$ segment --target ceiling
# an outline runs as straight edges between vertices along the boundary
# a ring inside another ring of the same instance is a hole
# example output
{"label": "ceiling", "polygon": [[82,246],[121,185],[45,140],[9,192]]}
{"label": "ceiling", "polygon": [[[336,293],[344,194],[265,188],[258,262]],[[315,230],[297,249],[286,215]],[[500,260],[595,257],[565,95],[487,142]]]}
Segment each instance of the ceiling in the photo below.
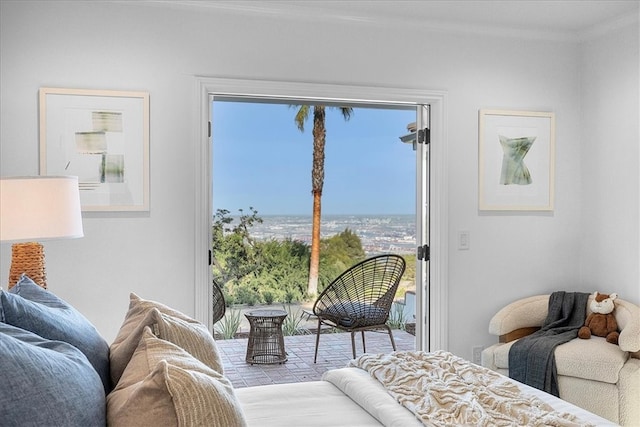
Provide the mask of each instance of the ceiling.
{"label": "ceiling", "polygon": [[583,31],[601,22],[632,13],[638,14],[638,1],[547,1],[511,0],[441,1],[433,0],[411,1],[310,1],[300,2],[273,2],[301,8],[325,8],[339,14],[354,16],[368,16],[387,17],[421,22],[446,22],[450,23],[493,26],[503,26],[528,29],[545,29],[559,31]]}
{"label": "ceiling", "polygon": [[182,7],[216,9],[302,19],[321,19],[392,25],[415,26],[466,32],[516,32],[550,38],[581,39],[585,35],[604,26],[616,25],[622,21],[638,20],[640,0],[430,0],[300,0],[296,1],[276,0],[264,1],[228,0],[150,0],[146,3]]}

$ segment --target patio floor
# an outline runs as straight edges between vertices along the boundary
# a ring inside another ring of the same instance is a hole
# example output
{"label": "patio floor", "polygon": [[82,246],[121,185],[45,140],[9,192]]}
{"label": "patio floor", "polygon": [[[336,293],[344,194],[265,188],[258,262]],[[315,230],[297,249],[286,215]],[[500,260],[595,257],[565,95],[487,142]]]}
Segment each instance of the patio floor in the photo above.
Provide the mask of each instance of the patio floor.
{"label": "patio floor", "polygon": [[[347,362],[352,359],[350,333],[322,333],[320,339],[317,364],[313,363],[315,347],[315,335],[305,335],[285,336],[285,344],[288,360],[282,364],[247,364],[245,360],[248,340],[245,338],[216,341],[220,353],[226,376],[236,388],[260,385],[314,381],[320,379],[327,370],[346,366]],[[373,332],[365,332],[366,342],[368,353],[384,353],[391,352],[392,348],[389,337],[386,333]],[[415,346],[415,336],[400,330],[394,330],[393,334],[397,350],[413,350]],[[356,333],[356,356],[362,355],[362,339]]]}

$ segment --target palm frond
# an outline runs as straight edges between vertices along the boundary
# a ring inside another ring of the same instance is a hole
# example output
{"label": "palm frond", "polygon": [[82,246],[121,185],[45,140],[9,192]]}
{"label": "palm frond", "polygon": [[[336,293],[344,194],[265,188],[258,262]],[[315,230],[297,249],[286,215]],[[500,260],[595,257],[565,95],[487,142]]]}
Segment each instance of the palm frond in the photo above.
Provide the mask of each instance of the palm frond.
{"label": "palm frond", "polygon": [[304,132],[304,125],[309,116],[310,109],[308,105],[302,105],[300,106],[292,105],[291,108],[299,108],[294,118],[297,128],[302,132]]}
{"label": "palm frond", "polygon": [[339,107],[343,116],[344,120],[347,121],[350,119],[353,113],[353,108],[349,107]]}

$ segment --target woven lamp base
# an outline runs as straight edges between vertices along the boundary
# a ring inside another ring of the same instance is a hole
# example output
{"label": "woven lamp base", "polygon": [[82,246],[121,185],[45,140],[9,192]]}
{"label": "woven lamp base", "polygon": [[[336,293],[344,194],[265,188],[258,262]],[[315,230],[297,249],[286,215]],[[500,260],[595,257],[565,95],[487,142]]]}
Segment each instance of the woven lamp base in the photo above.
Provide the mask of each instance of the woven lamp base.
{"label": "woven lamp base", "polygon": [[42,245],[36,242],[29,242],[27,243],[16,243],[12,245],[12,261],[10,271],[8,288],[11,289],[19,281],[22,274],[25,274],[38,285],[47,289],[46,280],[44,254],[44,249]]}

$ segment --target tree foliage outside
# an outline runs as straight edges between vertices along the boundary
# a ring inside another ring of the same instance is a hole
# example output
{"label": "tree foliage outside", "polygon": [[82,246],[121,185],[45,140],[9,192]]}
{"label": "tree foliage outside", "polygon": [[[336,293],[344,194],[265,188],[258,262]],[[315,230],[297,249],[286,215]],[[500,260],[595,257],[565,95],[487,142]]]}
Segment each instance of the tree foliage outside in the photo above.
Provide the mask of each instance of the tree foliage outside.
{"label": "tree foliage outside", "polygon": [[[240,215],[236,218],[230,216],[230,211],[219,208],[214,217],[212,251],[212,271],[214,279],[222,287],[228,304],[288,303],[301,301],[308,298],[307,289],[311,249],[309,245],[303,242],[291,239],[258,241],[251,236],[251,228],[262,221],[256,209],[249,207],[249,214],[240,209]],[[347,228],[343,232],[321,240],[321,252],[318,282],[320,291],[350,266],[364,259],[365,255],[360,237]]]}
{"label": "tree foliage outside", "polygon": [[320,292],[339,275],[354,264],[365,259],[365,254],[360,237],[358,236],[347,227],[343,232],[321,240],[321,252],[318,282]]}
{"label": "tree foliage outside", "polygon": [[259,258],[256,243],[250,235],[249,230],[255,223],[262,223],[262,219],[257,216],[257,210],[250,206],[250,214],[245,214],[243,210],[239,208],[240,216],[237,224],[233,224],[234,218],[229,215],[230,211],[223,209],[218,209],[214,217],[212,232],[212,263],[215,279],[220,283],[231,283],[238,282],[253,272],[253,265]]}

